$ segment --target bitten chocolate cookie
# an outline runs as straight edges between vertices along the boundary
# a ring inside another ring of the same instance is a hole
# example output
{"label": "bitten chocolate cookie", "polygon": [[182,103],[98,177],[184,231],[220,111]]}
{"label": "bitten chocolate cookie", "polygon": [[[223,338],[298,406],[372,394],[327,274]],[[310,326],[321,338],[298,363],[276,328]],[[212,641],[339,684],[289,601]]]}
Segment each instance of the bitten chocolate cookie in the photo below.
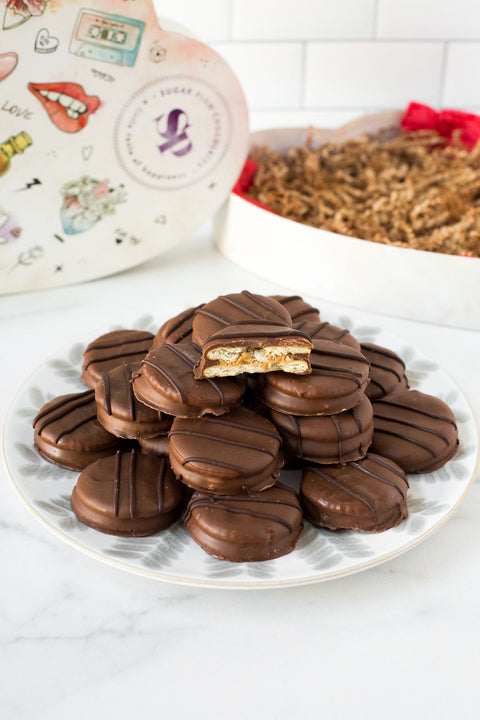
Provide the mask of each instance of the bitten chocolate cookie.
{"label": "bitten chocolate cookie", "polygon": [[192,538],[208,553],[220,559],[236,562],[255,562],[273,559],[289,553],[294,549],[303,526],[301,508],[296,493],[281,483],[254,495],[221,496],[195,492],[190,500],[184,519],[185,524]]}
{"label": "bitten chocolate cookie", "polygon": [[369,382],[366,390],[366,394],[369,399],[373,401],[396,392],[403,391],[408,389],[408,381],[405,372],[405,364],[397,354],[390,350],[370,343],[363,343],[360,350],[370,363]]}
{"label": "bitten chocolate cookie", "polygon": [[408,483],[403,470],[391,460],[369,453],[364,459],[341,466],[319,467],[308,467],[303,474],[300,498],[306,516],[313,524],[333,530],[342,529],[349,529],[367,532],[380,532],[396,526],[408,515],[407,504]]}
{"label": "bitten chocolate cookie", "polygon": [[139,537],[153,534],[170,526],[181,514],[184,495],[182,486],[174,476],[171,470],[166,456],[161,458],[141,454],[135,449],[117,451],[116,455],[101,459],[89,465],[80,475],[71,497],[71,503],[74,513],[81,522],[101,532],[121,536]]}
{"label": "bitten chocolate cookie", "polygon": [[282,325],[256,321],[230,326],[212,335],[203,345],[201,358],[194,372],[196,378],[233,376],[245,373],[262,373],[280,371],[296,374],[307,374],[311,372],[309,358],[313,345],[309,338],[301,331]]}
{"label": "bitten chocolate cookie", "polygon": [[133,393],[131,377],[133,372],[139,371],[140,363],[123,363],[110,371],[103,373],[95,389],[95,397],[97,404],[97,417],[102,426],[116,436],[133,439],[137,439],[142,436],[149,437],[167,433],[173,421],[173,417],[159,412],[139,402]]}
{"label": "bitten chocolate cookie", "polygon": [[133,391],[139,401],[155,409],[170,415],[182,417],[199,417],[207,413],[221,415],[240,403],[245,385],[242,381],[229,378],[194,380],[193,369],[200,359],[201,353],[195,345],[187,343],[166,344],[151,350],[142,362],[141,368],[133,377]]}
{"label": "bitten chocolate cookie", "polygon": [[34,445],[42,457],[51,462],[65,468],[73,470],[81,470],[87,465],[97,459],[112,454],[121,445],[121,440],[105,430],[97,419],[97,408],[93,390],[88,390],[82,393],[76,393],[60,396],[45,404],[34,419]]}
{"label": "bitten chocolate cookie", "polygon": [[265,382],[262,393],[262,401],[274,411],[298,415],[312,415],[335,414],[357,405],[363,396],[368,381],[369,363],[360,352],[346,345],[328,340],[314,339],[310,359],[312,374],[304,376],[296,376],[285,373],[269,373],[265,375]]}
{"label": "bitten chocolate cookie", "polygon": [[153,334],[145,331],[129,330],[117,330],[101,336],[87,346],[84,355],[81,379],[89,388],[94,388],[101,377],[102,373],[112,369],[124,361],[131,362],[138,362],[142,360],[150,349],[153,341]]}
{"label": "bitten chocolate cookie", "polygon": [[335,415],[313,416],[297,416],[271,411],[271,419],[280,432],[284,441],[286,454],[291,455],[322,464],[346,463],[364,457],[371,443],[373,434],[373,410],[370,401],[364,396],[359,404],[351,409]]}
{"label": "bitten chocolate cookie", "polygon": [[157,347],[166,343],[175,344],[188,342],[192,342],[192,325],[195,312],[203,306],[202,304],[196,307],[189,308],[170,319],[163,324],[158,331],[153,341],[153,347]]}
{"label": "bitten chocolate cookie", "polygon": [[193,333],[192,340],[201,347],[214,333],[224,330],[228,326],[245,322],[266,321],[272,324],[279,324],[290,327],[292,326],[292,321],[289,313],[282,305],[272,298],[251,293],[243,290],[241,293],[221,296],[204,305],[196,311],[193,321]]}
{"label": "bitten chocolate cookie", "polygon": [[198,490],[220,494],[233,494],[257,492],[274,484],[283,464],[283,456],[280,451],[281,441],[280,436],[270,421],[245,408],[238,408],[218,418],[208,416],[197,419],[176,418],[169,434],[169,456],[173,471],[188,486]]}
{"label": "bitten chocolate cookie", "polygon": [[313,321],[320,322],[319,310],[308,303],[300,296],[296,295],[290,296],[272,295],[271,297],[282,305],[283,305],[290,315],[293,323],[296,323],[302,321]]}
{"label": "bitten chocolate cookie", "polygon": [[316,322],[303,320],[294,324],[295,328],[300,330],[310,337],[312,340],[317,339],[336,341],[349,346],[361,352],[361,346],[354,336],[352,336],[348,330],[340,328],[327,322]]}
{"label": "bitten chocolate cookie", "polygon": [[444,402],[437,398],[416,390],[407,390],[378,400],[373,403],[374,415],[374,432],[371,451],[393,460],[408,473],[422,473],[431,472],[441,467],[454,456],[458,446],[458,433],[454,414]]}

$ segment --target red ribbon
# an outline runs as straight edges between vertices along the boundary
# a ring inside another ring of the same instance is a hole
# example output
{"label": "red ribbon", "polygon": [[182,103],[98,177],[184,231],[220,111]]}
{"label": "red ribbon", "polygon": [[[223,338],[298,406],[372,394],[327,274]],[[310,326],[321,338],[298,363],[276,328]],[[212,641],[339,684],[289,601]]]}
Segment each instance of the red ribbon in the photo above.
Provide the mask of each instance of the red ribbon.
{"label": "red ribbon", "polygon": [[470,150],[475,146],[480,136],[480,117],[476,115],[457,110],[450,110],[448,109],[438,112],[429,106],[420,104],[415,102],[411,102],[405,112],[401,122],[401,126],[404,131],[413,131],[423,129],[427,129],[434,130],[451,142],[454,131],[461,130],[460,138],[464,145]]}

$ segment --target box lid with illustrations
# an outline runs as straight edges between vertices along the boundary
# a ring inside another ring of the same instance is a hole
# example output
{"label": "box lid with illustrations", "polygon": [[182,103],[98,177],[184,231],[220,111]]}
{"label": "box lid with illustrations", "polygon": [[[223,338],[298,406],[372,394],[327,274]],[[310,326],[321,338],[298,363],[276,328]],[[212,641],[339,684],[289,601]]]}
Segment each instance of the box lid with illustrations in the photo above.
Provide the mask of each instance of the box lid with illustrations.
{"label": "box lid with illustrations", "polygon": [[209,47],[183,34],[160,27],[151,0],[120,4],[114,0],[0,0],[0,294],[80,282],[120,271],[154,257],[191,233],[215,212],[236,181],[246,156],[248,140],[247,108],[242,89],[227,63]]}

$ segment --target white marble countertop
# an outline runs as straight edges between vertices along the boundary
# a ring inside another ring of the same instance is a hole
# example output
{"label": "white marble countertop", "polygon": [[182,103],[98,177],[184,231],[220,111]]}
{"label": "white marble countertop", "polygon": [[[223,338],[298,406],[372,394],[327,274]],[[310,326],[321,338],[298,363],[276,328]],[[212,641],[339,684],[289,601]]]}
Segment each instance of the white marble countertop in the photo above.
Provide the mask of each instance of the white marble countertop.
{"label": "white marble countertop", "polygon": [[[318,716],[326,720],[398,718],[477,719],[480,622],[480,489],[477,481],[454,516],[430,538],[400,557],[358,574],[310,586],[259,591],[215,590],[172,585],[130,574],[96,561],[62,542],[38,522],[19,501],[2,467],[0,473],[0,717],[12,720],[80,720],[111,715],[119,720],[155,716],[179,718],[280,719]],[[246,289],[266,294],[287,291],[239,269],[215,252],[206,230],[153,262],[117,276],[73,287],[0,298],[0,417],[4,416],[13,395],[26,376],[55,350],[96,328],[148,313],[154,316],[172,304],[186,307],[216,295]],[[353,319],[384,326],[438,361],[465,391],[475,413],[480,418],[480,385],[478,381],[480,333],[417,323],[344,309]],[[340,308],[319,300],[323,317]]]}

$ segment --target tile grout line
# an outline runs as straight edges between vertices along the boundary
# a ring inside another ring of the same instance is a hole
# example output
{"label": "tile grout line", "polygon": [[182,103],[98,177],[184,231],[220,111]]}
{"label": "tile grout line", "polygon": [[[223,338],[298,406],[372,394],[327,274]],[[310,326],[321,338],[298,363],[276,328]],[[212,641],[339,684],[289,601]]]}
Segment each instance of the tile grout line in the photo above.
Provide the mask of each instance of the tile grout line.
{"label": "tile grout line", "polygon": [[445,95],[445,84],[447,68],[449,48],[449,43],[445,41],[444,45],[441,63],[440,76],[439,91],[438,104],[439,108],[442,108]]}

